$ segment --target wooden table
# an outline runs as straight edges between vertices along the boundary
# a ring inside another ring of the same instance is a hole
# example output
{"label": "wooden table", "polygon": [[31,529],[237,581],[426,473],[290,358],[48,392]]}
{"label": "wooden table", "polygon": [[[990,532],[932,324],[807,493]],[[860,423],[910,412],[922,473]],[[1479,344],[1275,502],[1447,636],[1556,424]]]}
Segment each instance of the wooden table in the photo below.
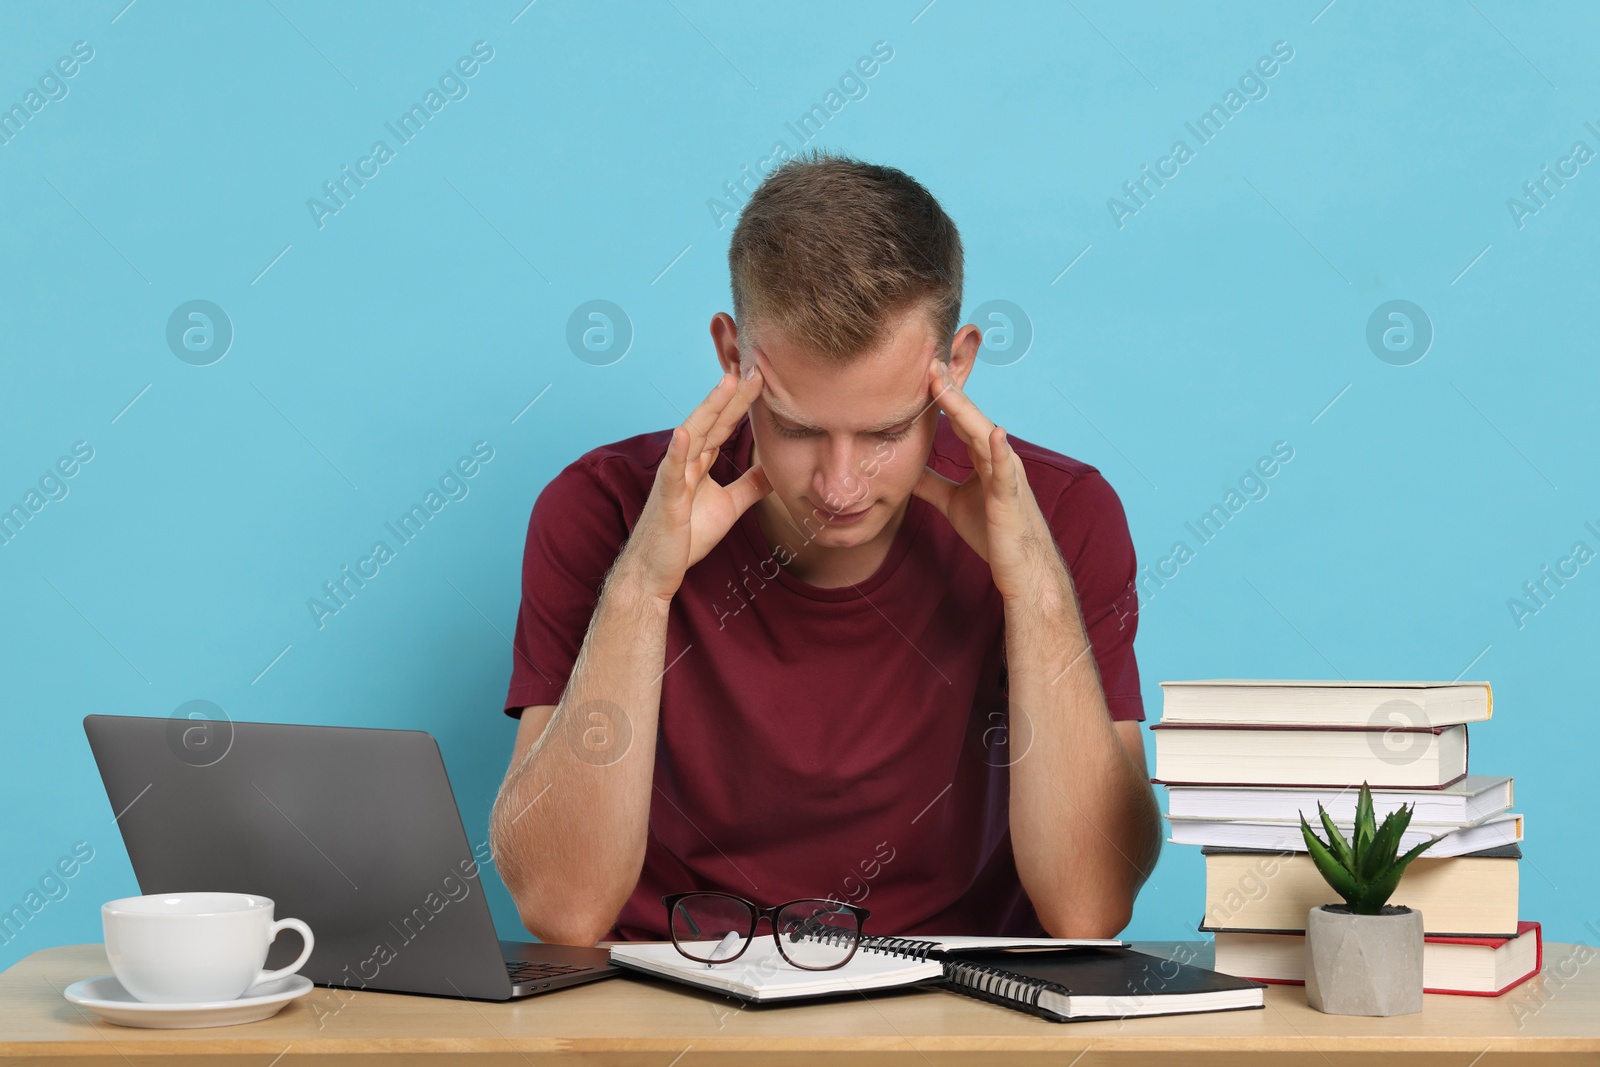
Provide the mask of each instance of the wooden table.
{"label": "wooden table", "polygon": [[[1330,1067],[1399,1063],[1449,1067],[1492,1067],[1513,1062],[1600,1065],[1600,956],[1591,949],[1555,943],[1545,945],[1545,972],[1500,998],[1428,995],[1423,1012],[1383,1020],[1324,1015],[1308,1008],[1299,986],[1270,986],[1265,1010],[1060,1025],[944,990],[921,990],[777,1007],[741,1007],[738,1001],[667,983],[624,976],[506,1004],[318,988],[267,1020],[240,1026],[191,1030],[146,1030],[110,1025],[64,1001],[60,991],[77,979],[110,973],[101,945],[73,945],[37,951],[0,975],[0,1064],[29,1063],[52,1067],[240,1064],[261,1067],[363,1063],[427,1066],[470,1062],[487,1067],[542,1067],[582,1062],[657,1067],[860,1064],[942,1067],[955,1064],[1049,1064],[1053,1067],[1095,1067],[1102,1064],[1180,1064]],[[1136,947],[1206,965],[1210,959],[1210,943],[1162,943]]]}

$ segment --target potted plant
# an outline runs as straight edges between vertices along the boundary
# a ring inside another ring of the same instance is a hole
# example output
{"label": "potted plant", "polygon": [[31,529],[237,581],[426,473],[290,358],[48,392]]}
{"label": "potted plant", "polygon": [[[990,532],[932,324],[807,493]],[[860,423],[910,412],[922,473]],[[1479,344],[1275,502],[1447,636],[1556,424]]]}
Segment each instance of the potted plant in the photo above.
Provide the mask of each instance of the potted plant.
{"label": "potted plant", "polygon": [[1302,812],[1301,823],[1306,846],[1319,872],[1345,903],[1320,905],[1309,910],[1305,943],[1305,988],[1309,1006],[1329,1014],[1387,1016],[1420,1011],[1423,1005],[1423,919],[1419,910],[1387,903],[1409,863],[1435,842],[1430,838],[1400,856],[1399,845],[1415,806],[1403,806],[1387,815],[1380,827],[1375,823],[1371,792],[1364,781],[1358,798],[1352,841],[1347,839],[1319,803],[1319,817],[1329,839],[1325,843],[1312,830]]}

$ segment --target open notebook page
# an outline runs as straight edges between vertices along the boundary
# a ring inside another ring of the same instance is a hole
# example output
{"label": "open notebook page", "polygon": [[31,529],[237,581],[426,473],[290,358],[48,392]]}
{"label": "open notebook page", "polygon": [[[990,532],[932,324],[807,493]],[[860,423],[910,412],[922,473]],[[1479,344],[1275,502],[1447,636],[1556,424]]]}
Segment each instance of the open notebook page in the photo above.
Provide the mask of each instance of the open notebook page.
{"label": "open notebook page", "polygon": [[945,952],[1049,950],[1087,946],[1112,947],[1125,945],[1120,939],[1067,939],[987,936],[923,936],[913,935],[910,939],[930,942],[937,945]]}
{"label": "open notebook page", "polygon": [[672,979],[739,994],[757,1000],[781,999],[825,993],[896,987],[942,976],[942,964],[933,960],[925,961],[882,953],[858,952],[844,967],[827,971],[813,971],[797,968],[783,960],[771,937],[757,937],[737,960],[709,965],[685,958],[671,943],[614,944],[610,951],[613,961]]}
{"label": "open notebook page", "polygon": [[[890,988],[942,977],[942,963],[936,959],[921,960],[883,952],[859,950],[846,966],[828,971],[810,971],[794,967],[782,958],[770,937],[757,937],[737,960],[709,965],[685,958],[671,943],[626,943],[613,945],[610,951],[613,961],[664,977],[737,994],[756,1000],[775,1000],[834,992]],[[1001,937],[918,937],[950,951],[977,951],[1045,949],[1087,945],[1121,945],[1117,940],[1078,940]],[[708,955],[713,942],[707,942],[700,950]]]}

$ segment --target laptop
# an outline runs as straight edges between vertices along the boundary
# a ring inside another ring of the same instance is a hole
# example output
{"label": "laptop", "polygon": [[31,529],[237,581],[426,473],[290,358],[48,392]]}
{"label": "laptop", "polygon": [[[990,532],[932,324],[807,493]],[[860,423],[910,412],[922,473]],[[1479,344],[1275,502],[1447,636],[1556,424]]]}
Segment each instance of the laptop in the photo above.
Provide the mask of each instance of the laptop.
{"label": "laptop", "polygon": [[[618,975],[606,949],[499,940],[486,899],[479,860],[490,860],[487,840],[475,852],[468,842],[437,742],[424,731],[90,714],[82,721],[142,894],[193,891],[245,892],[273,899],[276,918],[297,917],[312,927],[315,948],[300,973],[318,985],[503,1001]],[[279,935],[268,953],[267,968],[288,966],[303,948],[293,931]]]}

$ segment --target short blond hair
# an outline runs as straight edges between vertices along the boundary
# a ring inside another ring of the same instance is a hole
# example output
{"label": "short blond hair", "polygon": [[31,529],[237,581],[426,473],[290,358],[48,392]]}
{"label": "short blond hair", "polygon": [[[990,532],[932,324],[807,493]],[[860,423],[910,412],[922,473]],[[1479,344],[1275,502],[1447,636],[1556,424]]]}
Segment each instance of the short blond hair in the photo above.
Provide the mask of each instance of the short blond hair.
{"label": "short blond hair", "polygon": [[769,325],[834,365],[845,365],[883,339],[889,319],[917,305],[926,305],[936,331],[942,331],[940,358],[949,359],[949,343],[959,326],[963,280],[963,250],[957,227],[926,188],[901,170],[813,151],[782,163],[758,188],[742,211],[728,251],[735,319],[742,330],[756,332]]}

